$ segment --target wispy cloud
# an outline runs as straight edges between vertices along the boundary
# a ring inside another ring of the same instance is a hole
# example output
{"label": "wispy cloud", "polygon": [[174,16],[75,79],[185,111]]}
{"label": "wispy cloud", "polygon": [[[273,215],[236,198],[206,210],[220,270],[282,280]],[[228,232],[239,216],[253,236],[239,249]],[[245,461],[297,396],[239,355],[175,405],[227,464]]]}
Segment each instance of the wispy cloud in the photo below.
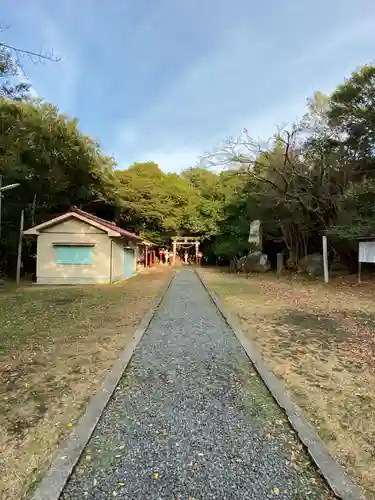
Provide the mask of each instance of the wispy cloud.
{"label": "wispy cloud", "polygon": [[[14,22],[11,27],[6,33],[13,45],[28,50],[51,57],[51,61],[36,57],[30,57],[26,54],[20,56],[26,77],[31,84],[34,92],[37,96],[60,105],[64,112],[74,108],[76,96],[77,84],[79,76],[79,66],[74,47],[71,42],[60,27],[59,20],[52,17],[36,3],[23,6],[20,10],[16,25]],[[53,61],[58,59],[58,63]]]}
{"label": "wispy cloud", "polygon": [[[318,30],[320,37],[296,41],[285,36],[280,45],[274,45],[278,38],[250,19],[236,19],[226,30],[221,32],[221,39],[200,52],[166,84],[164,90],[149,108],[142,110],[132,119],[118,125],[118,130],[132,130],[139,139],[138,143],[122,143],[130,153],[143,157],[146,151],[160,152],[156,161],[166,160],[167,150],[172,147],[170,156],[176,163],[174,169],[182,168],[191,161],[192,151],[200,152],[211,147],[221,137],[238,133],[245,125],[254,135],[269,137],[278,125],[295,120],[305,112],[306,98],[318,89],[330,91],[336,84],[340,83],[357,59],[356,47],[366,57],[362,48],[375,38],[372,29],[375,18],[374,8],[371,12],[363,12],[360,17],[336,26],[332,24],[329,30]],[[178,154],[175,144],[186,144],[180,148],[188,153]],[[129,155],[123,150],[121,157],[125,158]],[[117,144],[116,149],[121,150],[123,145]]]}
{"label": "wispy cloud", "polygon": [[137,160],[141,162],[154,161],[160,165],[165,172],[174,172],[183,170],[196,165],[197,163],[198,157],[201,153],[201,149],[190,149],[187,147],[175,145],[165,148],[158,148],[154,150],[141,152]]}
{"label": "wispy cloud", "polygon": [[60,105],[63,110],[78,116],[85,133],[100,137],[107,153],[113,153],[122,168],[136,160],[154,160],[167,170],[178,170],[195,163],[195,159],[201,152],[211,149],[220,138],[238,133],[246,126],[254,136],[270,137],[277,125],[292,121],[304,113],[306,100],[315,90],[330,91],[354,69],[374,57],[375,35],[375,3],[371,0],[357,0],[354,10],[352,0],[315,0],[279,2],[252,2],[248,0],[234,0],[230,3],[211,0],[141,0],[132,3],[115,0],[104,5],[100,0],[83,0],[78,4],[73,0],[60,3],[38,0],[15,15],[12,0],[4,0],[9,3],[8,14],[14,16],[25,41],[44,48],[53,48],[63,59],[57,64],[32,67],[30,73],[37,93]]}

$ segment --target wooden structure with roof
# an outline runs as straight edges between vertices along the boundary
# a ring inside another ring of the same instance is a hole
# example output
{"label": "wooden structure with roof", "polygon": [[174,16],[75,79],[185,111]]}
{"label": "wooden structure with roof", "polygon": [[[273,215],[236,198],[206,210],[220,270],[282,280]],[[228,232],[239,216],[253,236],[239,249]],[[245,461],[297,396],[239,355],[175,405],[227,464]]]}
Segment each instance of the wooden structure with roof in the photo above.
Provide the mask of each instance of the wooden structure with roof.
{"label": "wooden structure with roof", "polygon": [[67,284],[83,284],[115,282],[129,277],[137,272],[137,262],[142,252],[147,254],[147,250],[152,244],[139,236],[120,227],[113,223],[74,207],[70,211],[27,230],[23,234],[27,236],[37,236],[37,283],[54,285]]}

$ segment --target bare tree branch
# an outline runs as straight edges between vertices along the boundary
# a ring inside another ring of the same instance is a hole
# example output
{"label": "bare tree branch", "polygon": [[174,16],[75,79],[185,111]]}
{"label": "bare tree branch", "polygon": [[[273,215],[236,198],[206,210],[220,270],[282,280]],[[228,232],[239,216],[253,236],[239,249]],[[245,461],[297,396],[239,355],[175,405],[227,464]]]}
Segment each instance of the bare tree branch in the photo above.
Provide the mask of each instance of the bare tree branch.
{"label": "bare tree branch", "polygon": [[[19,58],[20,55],[24,55],[29,56],[32,61],[35,62],[46,60],[54,62],[59,62],[61,59],[61,57],[57,57],[53,55],[53,53],[47,54],[49,53],[37,53],[29,50],[23,49],[22,49],[0,42],[0,47],[4,47],[12,52]],[[36,60],[32,59],[33,57],[37,58]]]}
{"label": "bare tree branch", "polygon": [[17,68],[21,71],[24,76],[27,76],[23,64],[22,57],[28,56],[34,65],[35,64],[44,63],[45,61],[58,62],[61,60],[61,57],[54,56],[52,52],[50,53],[45,53],[39,52],[39,53],[32,51],[18,48],[2,42],[0,42],[0,47],[6,51],[10,54],[12,54],[13,58],[16,62]]}

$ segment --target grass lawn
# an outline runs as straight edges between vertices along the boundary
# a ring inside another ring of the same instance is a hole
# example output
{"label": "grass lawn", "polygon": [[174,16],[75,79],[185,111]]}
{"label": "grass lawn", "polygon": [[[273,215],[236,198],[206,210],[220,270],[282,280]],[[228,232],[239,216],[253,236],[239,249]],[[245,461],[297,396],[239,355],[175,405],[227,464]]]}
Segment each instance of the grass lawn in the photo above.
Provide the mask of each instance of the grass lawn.
{"label": "grass lawn", "polygon": [[51,462],[58,444],[70,431],[68,424],[74,424],[82,413],[88,401],[100,387],[106,375],[156,297],[171,275],[171,270],[166,268],[155,268],[121,283],[112,285],[64,287],[31,287],[18,291],[6,291],[0,294],[0,499],[5,500],[27,498]]}
{"label": "grass lawn", "polygon": [[332,453],[362,487],[368,498],[375,498],[375,284],[358,285],[352,280],[333,281],[329,285],[286,276],[279,280],[272,274],[246,276],[226,273],[217,269],[201,269],[200,274],[212,291],[216,293],[227,310],[237,315],[247,335],[257,346],[270,368],[282,379],[294,398],[314,425]]}

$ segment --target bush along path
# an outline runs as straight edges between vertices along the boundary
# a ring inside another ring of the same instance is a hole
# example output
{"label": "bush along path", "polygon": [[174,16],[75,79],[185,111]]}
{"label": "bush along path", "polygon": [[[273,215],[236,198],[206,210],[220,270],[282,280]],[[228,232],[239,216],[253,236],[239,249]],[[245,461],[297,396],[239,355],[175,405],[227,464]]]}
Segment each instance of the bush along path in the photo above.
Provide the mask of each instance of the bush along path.
{"label": "bush along path", "polygon": [[174,499],[178,500],[237,499],[329,499],[334,498],[318,472],[313,466],[283,414],[259,378],[233,333],[226,324],[197,277],[190,269],[178,272],[147,330],[81,458],[62,495],[62,500],[102,499]]}

